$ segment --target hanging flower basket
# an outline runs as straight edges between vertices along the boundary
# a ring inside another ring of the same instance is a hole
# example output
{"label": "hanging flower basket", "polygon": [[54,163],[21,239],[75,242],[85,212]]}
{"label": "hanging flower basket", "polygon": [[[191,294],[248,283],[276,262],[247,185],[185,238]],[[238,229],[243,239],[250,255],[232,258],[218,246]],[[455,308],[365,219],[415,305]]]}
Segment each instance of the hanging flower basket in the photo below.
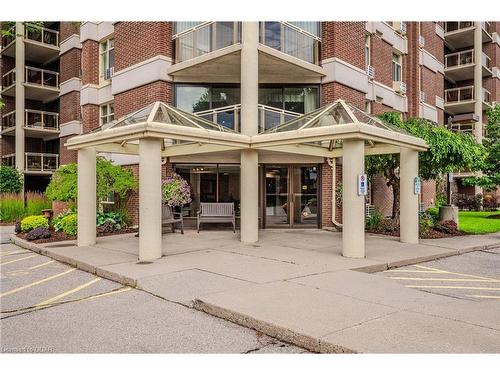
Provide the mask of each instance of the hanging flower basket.
{"label": "hanging flower basket", "polygon": [[179,175],[174,173],[172,176],[162,180],[162,197],[163,203],[167,204],[171,206],[183,206],[190,203],[192,201],[191,194],[191,188],[186,180],[185,180]]}

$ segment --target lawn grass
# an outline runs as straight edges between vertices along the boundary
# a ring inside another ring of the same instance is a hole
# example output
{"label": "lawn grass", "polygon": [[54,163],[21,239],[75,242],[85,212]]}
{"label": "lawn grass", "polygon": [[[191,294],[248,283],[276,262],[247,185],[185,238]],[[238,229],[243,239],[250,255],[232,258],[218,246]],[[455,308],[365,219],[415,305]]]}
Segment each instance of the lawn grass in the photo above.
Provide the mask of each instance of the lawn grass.
{"label": "lawn grass", "polygon": [[495,215],[500,215],[500,211],[481,212],[473,211],[460,211],[459,214],[459,229],[467,233],[474,234],[494,233],[500,231],[500,219],[487,218],[488,216]]}

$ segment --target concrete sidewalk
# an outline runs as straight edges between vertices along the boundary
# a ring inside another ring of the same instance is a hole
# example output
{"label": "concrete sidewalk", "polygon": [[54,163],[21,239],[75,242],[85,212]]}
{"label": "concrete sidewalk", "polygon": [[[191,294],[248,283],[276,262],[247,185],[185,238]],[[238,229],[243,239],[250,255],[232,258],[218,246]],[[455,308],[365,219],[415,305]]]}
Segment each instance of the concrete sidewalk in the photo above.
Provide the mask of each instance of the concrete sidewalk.
{"label": "concrete sidewalk", "polygon": [[245,245],[239,242],[239,235],[228,231],[186,231],[186,235],[164,234],[164,258],[149,264],[137,263],[138,239],[131,234],[98,238],[97,245],[90,247],[77,247],[72,243],[54,243],[43,246],[31,244],[12,237],[20,245],[104,277],[137,287],[165,299],[190,306],[317,352],[500,352],[498,337],[500,333],[500,305],[496,301],[470,302],[408,289],[388,279],[368,273],[472,251],[500,246],[500,234],[433,240],[423,240],[417,245],[401,244],[398,239],[382,236],[366,235],[367,258],[363,259],[349,259],[341,256],[341,233],[316,230],[261,230],[259,243],[252,245]]}

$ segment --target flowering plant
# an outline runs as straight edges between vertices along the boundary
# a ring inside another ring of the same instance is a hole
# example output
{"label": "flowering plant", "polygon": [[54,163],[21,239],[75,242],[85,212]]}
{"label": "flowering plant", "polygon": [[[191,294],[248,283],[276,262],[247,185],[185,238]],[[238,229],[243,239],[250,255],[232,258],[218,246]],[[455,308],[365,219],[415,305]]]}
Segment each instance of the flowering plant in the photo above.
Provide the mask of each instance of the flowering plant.
{"label": "flowering plant", "polygon": [[174,173],[172,176],[162,180],[162,194],[163,202],[171,206],[182,206],[187,204],[192,201],[191,194],[191,189],[187,181],[183,179],[180,175]]}

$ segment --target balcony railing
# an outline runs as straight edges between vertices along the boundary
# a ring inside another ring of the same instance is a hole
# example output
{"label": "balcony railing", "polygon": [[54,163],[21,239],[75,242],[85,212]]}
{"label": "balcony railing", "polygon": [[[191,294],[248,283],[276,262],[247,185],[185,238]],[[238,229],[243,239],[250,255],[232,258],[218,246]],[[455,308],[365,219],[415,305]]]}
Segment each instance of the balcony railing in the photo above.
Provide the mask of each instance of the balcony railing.
{"label": "balcony railing", "polygon": [[15,111],[11,111],[11,112],[4,114],[2,117],[1,129],[2,131],[9,128],[15,127]]}
{"label": "balcony railing", "polygon": [[482,20],[481,25],[483,29],[484,30],[489,34],[491,34],[491,27],[490,22],[486,21],[483,21]]}
{"label": "balcony railing", "polygon": [[465,86],[467,87],[454,88],[445,90],[445,104],[450,104],[474,100],[474,86]]}
{"label": "balcony railing", "polygon": [[286,22],[260,22],[260,43],[310,63],[319,64],[319,48],[321,39],[317,36]]}
{"label": "balcony railing", "polygon": [[455,21],[453,22],[445,22],[445,32],[451,32],[463,29],[466,29],[474,26],[474,22],[472,21]]}
{"label": "balcony railing", "polygon": [[491,58],[483,52],[482,55],[482,65],[488,69],[491,69]]}
{"label": "balcony railing", "polygon": [[10,154],[2,156],[1,163],[2,165],[6,166],[15,167],[15,154],[13,153],[11,154]]}
{"label": "balcony railing", "polygon": [[2,87],[5,88],[9,87],[15,84],[15,69],[11,69],[11,70],[5,73],[2,77]]}
{"label": "balcony railing", "polygon": [[54,71],[37,68],[31,67],[26,67],[25,70],[26,79],[26,83],[28,83],[42,86],[57,87],[59,86],[59,73]]}
{"label": "balcony railing", "polygon": [[447,54],[445,56],[445,68],[459,67],[465,65],[473,64],[474,62],[474,49],[464,51]]}
{"label": "balcony railing", "polygon": [[39,27],[32,25],[29,27],[25,27],[25,39],[32,40],[38,42],[55,46],[59,46],[59,31],[50,29],[43,27]]}
{"label": "balcony railing", "polygon": [[175,47],[175,62],[177,63],[191,59],[220,49],[241,42],[241,22],[212,22],[203,23],[173,36]]}
{"label": "balcony railing", "polygon": [[483,91],[482,100],[482,101],[487,103],[491,103],[491,93],[487,90],[483,88],[482,93]]}
{"label": "balcony railing", "polygon": [[474,128],[474,124],[470,123],[463,124],[457,123],[456,123],[448,126],[449,130],[456,132],[471,134],[473,134]]}
{"label": "balcony railing", "polygon": [[59,114],[57,113],[44,111],[32,110],[25,110],[25,127],[44,130],[59,130]]}
{"label": "balcony railing", "polygon": [[41,153],[25,152],[25,167],[26,171],[43,172],[50,172],[54,171],[58,168],[59,162],[59,154]]}
{"label": "balcony railing", "polygon": [[15,40],[15,23],[12,27],[5,31],[4,35],[2,35],[1,40],[2,47],[5,47],[11,43]]}
{"label": "balcony railing", "polygon": [[240,132],[240,118],[241,104],[237,104],[235,105],[222,107],[203,111],[195,112],[194,114],[201,117],[218,124],[234,130]]}
{"label": "balcony railing", "polygon": [[259,133],[271,128],[302,115],[302,114],[274,107],[258,104],[259,118]]}

